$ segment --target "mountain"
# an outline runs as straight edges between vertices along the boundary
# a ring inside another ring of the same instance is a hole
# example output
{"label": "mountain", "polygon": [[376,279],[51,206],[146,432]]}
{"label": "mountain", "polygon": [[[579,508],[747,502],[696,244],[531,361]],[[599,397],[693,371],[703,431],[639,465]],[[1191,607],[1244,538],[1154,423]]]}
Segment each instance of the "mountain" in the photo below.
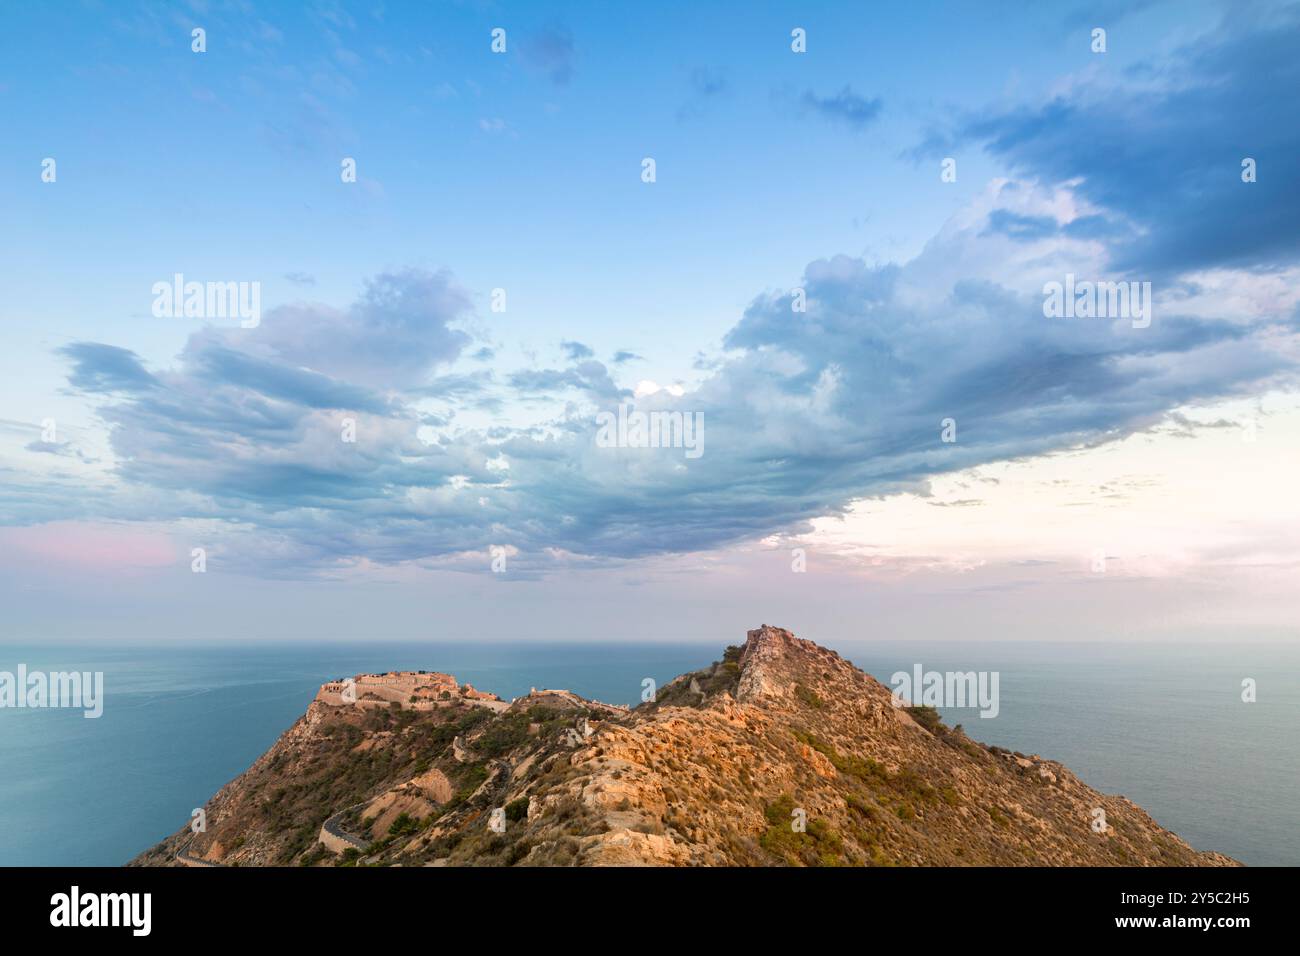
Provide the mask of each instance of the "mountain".
{"label": "mountain", "polygon": [[941,722],[931,707],[901,707],[887,688],[831,651],[776,627],[762,626],[705,670],[680,676],[659,690],[655,699],[630,710],[583,699],[566,691],[534,691],[509,703],[433,672],[364,675],[324,685],[306,712],[254,765],[211,798],[201,833],[187,827],[133,860],[131,865],[1009,865],[1237,865],[1222,854],[1196,851],[1127,799],[1095,792],[1059,763],[983,745]]}

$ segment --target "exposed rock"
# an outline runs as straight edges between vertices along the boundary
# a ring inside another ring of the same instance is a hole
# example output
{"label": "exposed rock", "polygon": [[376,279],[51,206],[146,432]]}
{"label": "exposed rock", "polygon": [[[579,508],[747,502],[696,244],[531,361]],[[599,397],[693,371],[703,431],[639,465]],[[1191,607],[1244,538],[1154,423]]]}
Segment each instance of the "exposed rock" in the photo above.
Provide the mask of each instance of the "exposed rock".
{"label": "exposed rock", "polygon": [[[365,862],[395,865],[1232,865],[1226,856],[1195,851],[1128,800],[1095,792],[1058,762],[986,747],[922,712],[900,707],[887,688],[830,650],[765,624],[711,666],[665,683],[655,701],[629,710],[582,699],[568,691],[536,690],[508,704],[463,695],[429,706],[369,708],[320,696],[271,749],[208,802],[209,832],[193,836],[185,828],[133,862],[146,865],[183,865],[187,859],[247,865],[348,863],[348,839],[330,836],[326,847],[302,836],[332,829],[344,834],[369,819]],[[457,685],[449,675],[436,675],[434,689]],[[1096,809],[1104,810],[1107,829],[1095,832]]]}

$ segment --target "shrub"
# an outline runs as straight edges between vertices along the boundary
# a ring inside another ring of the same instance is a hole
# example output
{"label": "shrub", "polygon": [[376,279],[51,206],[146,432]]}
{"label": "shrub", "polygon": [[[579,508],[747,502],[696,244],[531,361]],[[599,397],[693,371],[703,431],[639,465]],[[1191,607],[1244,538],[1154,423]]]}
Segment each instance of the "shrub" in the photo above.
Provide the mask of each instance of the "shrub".
{"label": "shrub", "polygon": [[843,846],[841,837],[823,819],[815,819],[808,822],[806,832],[793,831],[791,814],[795,808],[793,796],[784,794],[764,808],[764,815],[770,825],[759,841],[763,849],[791,865],[830,866],[840,865]]}
{"label": "shrub", "polygon": [[330,855],[328,850],[318,842],[311,852],[303,857],[300,862],[300,866],[307,867],[314,866]]}
{"label": "shrub", "polygon": [[390,837],[395,837],[410,833],[413,833],[420,829],[421,823],[419,819],[412,817],[407,812],[402,812],[390,825],[388,833]]}
{"label": "shrub", "polygon": [[864,799],[856,794],[851,793],[846,796],[846,800],[849,808],[861,816],[871,821],[875,821],[877,817],[877,812],[875,807],[870,804]]}
{"label": "shrub", "polygon": [[460,785],[451,802],[458,805],[469,799],[482,783],[487,779],[488,771],[485,763],[477,763],[464,766],[458,781]]}
{"label": "shrub", "polygon": [[903,768],[891,781],[894,787],[925,802],[933,802],[936,798],[936,789],[926,782],[910,768]]}
{"label": "shrub", "polygon": [[834,747],[810,734],[795,731],[794,736],[801,742],[810,746],[828,758],[837,771],[857,777],[865,781],[888,781],[888,775],[881,764],[871,758],[861,758],[851,755],[841,755]]}
{"label": "shrub", "polygon": [[529,721],[527,715],[518,714],[500,718],[485,730],[474,742],[475,750],[488,757],[497,757],[503,755],[529,738],[528,727]]}
{"label": "shrub", "polygon": [[916,706],[904,708],[907,712],[917,723],[937,736],[946,733],[947,729],[943,724],[937,710],[931,706]]}
{"label": "shrub", "polygon": [[768,822],[773,825],[789,823],[794,809],[794,798],[788,794],[784,794],[775,801],[764,808],[764,815]]}
{"label": "shrub", "polygon": [[822,698],[809,688],[802,684],[796,684],[795,690],[797,698],[806,705],[818,709],[824,709],[825,703]]}
{"label": "shrub", "polygon": [[505,865],[512,866],[526,858],[531,850],[531,845],[525,841],[521,841],[511,846],[505,860]]}

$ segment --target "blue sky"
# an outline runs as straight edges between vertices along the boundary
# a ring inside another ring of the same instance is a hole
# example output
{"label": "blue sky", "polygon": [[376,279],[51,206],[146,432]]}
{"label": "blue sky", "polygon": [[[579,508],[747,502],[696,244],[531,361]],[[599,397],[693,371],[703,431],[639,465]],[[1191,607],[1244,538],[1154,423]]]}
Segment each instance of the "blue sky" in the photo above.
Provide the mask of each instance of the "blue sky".
{"label": "blue sky", "polygon": [[[853,615],[893,607],[890,635],[944,636],[979,608],[1038,621],[1071,600],[1099,610],[1066,636],[1143,635],[1177,626],[1168,608],[1232,566],[1219,632],[1283,632],[1295,609],[1276,593],[1296,557],[1273,541],[1269,507],[1289,499],[1263,496],[1248,472],[1207,492],[1187,480],[1224,453],[1216,438],[1269,420],[1247,449],[1293,470],[1300,155],[1294,104],[1300,19],[1295,4],[919,4],[877,9],[845,4],[354,4],[79,4],[8,10],[0,48],[0,200],[6,210],[0,365],[1,597],[15,612],[15,636],[350,635],[349,627],[394,636],[510,635],[521,627],[603,638],[624,630],[737,633],[759,618],[859,637]],[[1107,322],[1048,323],[1040,288],[1067,273],[1154,284],[1158,319],[1144,330]],[[699,458],[594,446],[594,415],[619,403],[703,413],[707,451]],[[261,282],[262,324],[153,316],[151,286],[179,272],[191,280]],[[1041,536],[1011,541],[996,530],[1025,519],[995,487],[1055,482]],[[1052,523],[1109,482],[1129,489],[1083,521],[1099,542]],[[1139,490],[1155,482],[1213,515],[1171,523]],[[1071,555],[1114,551],[1104,581],[1068,570]],[[818,574],[791,575],[792,549],[811,551]],[[209,573],[190,574],[191,546],[210,552]],[[486,553],[507,548],[510,570],[493,575]],[[959,423],[956,443],[936,441],[944,417]],[[1241,182],[1241,158],[1257,159],[1258,182]],[[358,442],[339,441],[341,418],[357,421]],[[340,161],[356,159],[357,183],[340,182]],[[207,30],[207,53],[191,52],[192,28]],[[806,289],[808,313],[791,311],[793,287]],[[957,159],[957,182],[940,181],[943,158]],[[791,52],[793,28],[807,30],[807,53]],[[1107,29],[1106,52],[1092,52],[1092,28]],[[57,160],[57,181],[41,182],[43,158]],[[641,181],[642,158],[655,158],[656,182]],[[489,48],[496,27],[506,29],[506,53]],[[937,592],[948,612],[920,609]]]}

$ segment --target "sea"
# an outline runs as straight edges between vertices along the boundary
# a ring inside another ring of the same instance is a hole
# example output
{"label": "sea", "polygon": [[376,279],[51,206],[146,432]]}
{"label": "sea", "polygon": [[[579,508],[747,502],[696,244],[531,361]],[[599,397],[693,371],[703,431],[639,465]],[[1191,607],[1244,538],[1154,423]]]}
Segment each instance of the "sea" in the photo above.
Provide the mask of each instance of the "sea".
{"label": "sea", "polygon": [[[563,688],[610,703],[637,704],[649,679],[659,685],[721,657],[722,644],[648,644],[625,642],[570,644],[481,643],[230,644],[218,647],[0,644],[0,671],[101,671],[104,675],[103,715],[87,720],[80,710],[0,708],[0,865],[118,866],[189,822],[190,813],[261,754],[302,714],[322,681],[363,672],[410,669],[443,671],[507,699],[537,688]],[[1061,761],[1097,790],[1128,797],[1198,849],[1220,851],[1252,866],[1300,865],[1300,646],[1285,644],[842,642],[822,641],[887,684],[898,671],[982,671],[998,673],[998,716],[983,719],[978,708],[939,708],[948,724],[960,723],[975,740]],[[1254,702],[1243,701],[1243,680],[1254,681]]]}

